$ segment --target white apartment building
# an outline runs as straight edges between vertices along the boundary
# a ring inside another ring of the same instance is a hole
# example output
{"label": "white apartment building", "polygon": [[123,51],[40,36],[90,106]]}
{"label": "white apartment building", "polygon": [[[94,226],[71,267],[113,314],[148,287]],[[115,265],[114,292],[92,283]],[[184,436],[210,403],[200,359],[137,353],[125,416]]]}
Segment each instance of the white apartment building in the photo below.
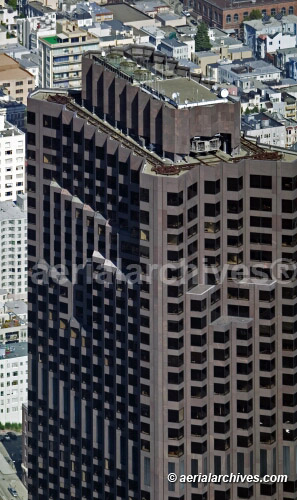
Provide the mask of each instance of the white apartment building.
{"label": "white apartment building", "polygon": [[284,125],[269,115],[264,113],[257,113],[259,114],[247,115],[243,115],[241,121],[241,129],[246,137],[256,138],[260,144],[267,144],[284,148],[286,147],[286,129]]}
{"label": "white apartment building", "polygon": [[162,40],[158,47],[158,51],[159,50],[167,55],[167,56],[172,57],[178,60],[183,59],[189,59],[189,48],[187,44],[179,41],[175,38],[171,39],[167,38]]}
{"label": "white apartment building", "polygon": [[82,54],[87,51],[99,50],[99,39],[93,34],[78,27],[77,23],[65,20],[57,22],[57,34],[54,36],[50,36],[39,39],[39,86],[42,88],[81,88],[82,66]]}
{"label": "white apartment building", "polygon": [[25,133],[20,130],[6,121],[4,115],[0,115],[0,202],[5,201],[12,201],[16,200],[18,194],[23,194],[25,190]]}
{"label": "white apartment building", "polygon": [[18,41],[24,46],[33,52],[37,52],[38,48],[39,38],[46,36],[54,36],[56,33],[56,13],[54,12],[44,13],[44,16],[33,17],[29,17],[17,19],[17,29]]}
{"label": "white apartment building", "polygon": [[283,49],[294,48],[296,45],[296,34],[292,34],[274,33],[276,34],[259,35],[256,42],[257,44],[257,57],[264,59],[268,53],[269,54],[275,53],[279,49]]}
{"label": "white apartment building", "polygon": [[17,195],[17,202],[10,201],[0,202],[0,288],[5,290],[9,293],[9,297],[15,300],[27,298],[27,195]]}
{"label": "white apartment building", "polygon": [[22,423],[22,405],[27,402],[28,365],[27,354],[27,342],[20,342],[7,345],[0,345],[0,423],[4,425],[7,423]]}

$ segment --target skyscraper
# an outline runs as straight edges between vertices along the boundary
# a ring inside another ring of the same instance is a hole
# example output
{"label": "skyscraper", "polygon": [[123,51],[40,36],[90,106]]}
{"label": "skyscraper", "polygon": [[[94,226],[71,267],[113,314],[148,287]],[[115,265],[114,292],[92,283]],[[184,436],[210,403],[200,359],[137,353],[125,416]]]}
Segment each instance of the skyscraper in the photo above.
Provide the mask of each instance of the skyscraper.
{"label": "skyscraper", "polygon": [[[85,498],[112,500],[217,500],[247,498],[294,499],[295,490],[297,418],[296,371],[295,272],[291,267],[296,259],[295,215],[297,210],[296,153],[265,149],[240,137],[240,105],[221,92],[220,96],[190,78],[187,68],[148,47],[134,46],[102,53],[88,53],[83,60],[83,87],[81,97],[62,91],[37,91],[29,98],[28,129],[30,136],[28,172],[30,191],[28,198],[29,325],[28,487],[30,500]],[[167,473],[192,474],[200,473],[289,474],[286,484],[169,483]]]}

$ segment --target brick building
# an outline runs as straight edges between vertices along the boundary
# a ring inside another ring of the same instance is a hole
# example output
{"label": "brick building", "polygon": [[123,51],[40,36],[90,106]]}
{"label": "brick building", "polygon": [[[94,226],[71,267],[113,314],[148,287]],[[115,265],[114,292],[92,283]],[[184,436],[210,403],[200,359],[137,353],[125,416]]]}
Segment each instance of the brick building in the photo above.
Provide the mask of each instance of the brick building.
{"label": "brick building", "polygon": [[234,2],[231,0],[185,0],[185,5],[191,9],[205,21],[209,25],[224,29],[234,29],[238,31],[242,22],[248,17],[252,10],[260,10],[263,15],[273,16],[279,13],[284,15],[289,14],[297,14],[297,8],[295,0],[280,0],[277,2],[269,0],[265,0]]}

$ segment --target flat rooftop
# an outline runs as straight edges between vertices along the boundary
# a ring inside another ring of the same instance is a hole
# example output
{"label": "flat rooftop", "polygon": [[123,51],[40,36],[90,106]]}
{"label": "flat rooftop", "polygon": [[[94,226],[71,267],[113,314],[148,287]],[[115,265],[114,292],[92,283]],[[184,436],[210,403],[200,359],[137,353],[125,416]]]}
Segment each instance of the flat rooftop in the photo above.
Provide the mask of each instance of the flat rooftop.
{"label": "flat rooftop", "polygon": [[4,202],[0,202],[0,221],[7,220],[7,219],[11,220],[26,219],[27,217],[26,212],[22,211],[13,201],[2,201]]}
{"label": "flat rooftop", "polygon": [[13,312],[16,316],[27,314],[28,308],[27,304],[23,301],[19,300],[15,301],[7,301],[5,304],[5,308],[6,312]]}
{"label": "flat rooftop", "polygon": [[0,107],[1,109],[16,108],[16,111],[20,112],[25,110],[25,105],[21,102],[16,101],[12,99],[7,99],[4,97],[0,96]]}
{"label": "flat rooftop", "polygon": [[45,6],[41,3],[37,1],[30,1],[32,2],[28,2],[28,5],[35,9],[36,9],[43,13],[51,13],[55,12],[54,10],[47,6]]}
{"label": "flat rooftop", "polygon": [[18,59],[18,63],[19,63],[21,67],[26,68],[28,68],[28,71],[30,71],[30,68],[37,68],[40,66],[35,62],[33,61],[28,59],[22,58],[23,59]]}
{"label": "flat rooftop", "polygon": [[189,169],[194,168],[202,164],[206,165],[210,168],[216,168],[220,167],[222,163],[234,163],[248,157],[252,159],[271,161],[281,160],[286,163],[293,163],[297,166],[297,152],[278,147],[266,145],[257,146],[256,140],[249,138],[248,140],[242,137],[239,152],[235,157],[220,150],[207,154],[195,153],[176,163],[167,158],[162,158],[156,153],[139,144],[137,141],[101,119],[76,103],[67,90],[57,89],[48,89],[46,90],[36,90],[30,96],[31,99],[43,100],[56,103],[67,108],[72,112],[76,112],[78,116],[84,119],[89,123],[105,133],[109,130],[110,137],[114,139],[130,150],[134,155],[139,156],[144,159],[144,165],[143,172],[152,175],[157,175],[177,177]]}
{"label": "flat rooftop", "polygon": [[16,127],[10,124],[9,122],[5,121],[5,128],[1,130],[0,128],[0,139],[4,137],[17,136],[23,136],[25,135],[24,132],[23,132]]}
{"label": "flat rooftop", "polygon": [[8,122],[5,122],[5,127],[7,127],[1,130],[0,128],[0,139],[5,137],[18,136],[24,136],[24,132],[23,132],[16,127],[12,125]]}
{"label": "flat rooftop", "polygon": [[163,100],[165,105],[177,108],[198,106],[218,102],[226,102],[226,100],[218,97],[215,93],[211,92],[207,87],[193,80],[183,77],[176,77],[174,72],[167,64],[164,68],[161,64],[156,63],[149,68],[142,66],[131,59],[120,55],[116,52],[107,54],[104,58],[102,55],[96,55],[97,59],[108,67],[110,66],[115,69],[121,74],[127,75],[133,84],[141,87],[144,92],[149,93],[156,99]]}
{"label": "flat rooftop", "polygon": [[242,116],[241,125],[241,130],[245,131],[256,130],[257,130],[257,125],[260,126],[260,131],[261,129],[270,128],[283,127],[283,124],[278,121],[270,116],[263,113],[258,113],[260,114],[250,115],[244,115]]}
{"label": "flat rooftop", "polygon": [[59,43],[60,40],[58,39],[57,35],[55,35],[51,36],[43,37],[42,40],[50,44],[51,45],[53,45]]}
{"label": "flat rooftop", "polygon": [[112,12],[114,16],[114,19],[121,20],[124,24],[126,21],[126,23],[138,21],[152,21],[152,18],[145,14],[141,12],[136,8],[134,8],[131,6],[127,4],[121,3],[123,4],[108,5],[108,10]]}
{"label": "flat rooftop", "polygon": [[10,359],[20,357],[27,357],[28,353],[28,343],[26,342],[17,342],[10,344],[0,345],[0,359]]}
{"label": "flat rooftop", "polygon": [[181,77],[179,78],[175,78],[163,80],[159,80],[149,81],[147,83],[150,87],[156,90],[170,99],[174,99],[176,101],[181,105],[193,103],[214,102],[219,100],[216,94],[212,92],[207,88],[193,80],[189,80],[186,78]]}

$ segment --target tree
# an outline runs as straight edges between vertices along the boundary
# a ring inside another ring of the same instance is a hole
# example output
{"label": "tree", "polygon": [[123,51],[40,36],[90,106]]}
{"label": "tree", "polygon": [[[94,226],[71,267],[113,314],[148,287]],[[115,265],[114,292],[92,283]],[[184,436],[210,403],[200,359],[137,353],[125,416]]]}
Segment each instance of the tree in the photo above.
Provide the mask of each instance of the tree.
{"label": "tree", "polygon": [[253,20],[262,19],[262,15],[261,11],[257,9],[253,9],[250,13],[248,17],[248,20]]}
{"label": "tree", "polygon": [[8,0],[7,5],[8,3],[8,6],[12,8],[14,10],[18,9],[17,8],[17,0]]}
{"label": "tree", "polygon": [[203,21],[197,28],[197,30],[195,38],[195,51],[197,52],[210,50],[211,46],[211,45],[208,33],[208,27]]}

